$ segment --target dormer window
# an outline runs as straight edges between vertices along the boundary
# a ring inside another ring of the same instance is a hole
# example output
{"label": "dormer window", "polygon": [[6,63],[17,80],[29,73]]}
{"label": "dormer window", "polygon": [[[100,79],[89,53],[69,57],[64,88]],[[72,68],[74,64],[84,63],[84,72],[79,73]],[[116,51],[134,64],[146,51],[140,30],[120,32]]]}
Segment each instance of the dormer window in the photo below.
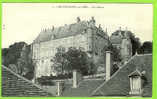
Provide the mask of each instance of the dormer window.
{"label": "dormer window", "polygon": [[142,93],[142,78],[141,80],[142,75],[139,70],[136,69],[136,70],[129,75],[130,83],[130,90],[129,94],[131,95],[135,95],[140,96]]}

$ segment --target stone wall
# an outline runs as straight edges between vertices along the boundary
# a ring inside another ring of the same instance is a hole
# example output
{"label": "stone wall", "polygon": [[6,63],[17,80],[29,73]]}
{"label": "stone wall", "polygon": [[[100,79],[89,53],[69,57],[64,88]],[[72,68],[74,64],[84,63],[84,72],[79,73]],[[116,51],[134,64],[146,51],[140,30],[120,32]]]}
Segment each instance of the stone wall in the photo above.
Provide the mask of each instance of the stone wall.
{"label": "stone wall", "polygon": [[61,46],[65,48],[66,52],[67,51],[69,47],[74,47],[78,48],[80,47],[84,49],[84,51],[87,51],[89,49],[87,39],[86,34],[80,34],[76,35],[60,39],[53,40],[46,42],[39,43],[33,44],[33,59],[36,60],[36,77],[47,76],[51,76],[49,75],[53,74],[51,68],[51,67],[53,63],[51,60],[52,60],[55,55],[57,51],[57,48]]}

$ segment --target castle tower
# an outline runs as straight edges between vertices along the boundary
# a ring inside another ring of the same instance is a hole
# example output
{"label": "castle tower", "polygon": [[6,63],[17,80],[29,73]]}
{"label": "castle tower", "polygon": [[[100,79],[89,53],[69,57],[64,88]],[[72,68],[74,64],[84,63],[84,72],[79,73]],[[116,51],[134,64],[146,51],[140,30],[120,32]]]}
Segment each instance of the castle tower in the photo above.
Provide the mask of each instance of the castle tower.
{"label": "castle tower", "polygon": [[127,31],[127,27],[126,29],[123,39],[122,37],[121,50],[121,56],[124,62],[126,62],[132,55],[132,46],[131,41],[129,37]]}

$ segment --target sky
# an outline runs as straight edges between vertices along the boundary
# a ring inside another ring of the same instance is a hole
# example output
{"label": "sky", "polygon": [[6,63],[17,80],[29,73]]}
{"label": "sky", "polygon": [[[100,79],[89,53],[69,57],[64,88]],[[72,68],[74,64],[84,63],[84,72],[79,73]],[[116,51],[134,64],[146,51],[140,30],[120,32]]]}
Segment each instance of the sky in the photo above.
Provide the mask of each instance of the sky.
{"label": "sky", "polygon": [[127,28],[127,29],[133,32],[136,36],[140,38],[141,42],[148,41],[152,41],[153,21],[153,9],[152,4],[125,4],[99,3],[91,3],[93,4],[85,3],[52,3],[3,3],[2,6],[2,48],[6,48],[13,43],[23,41],[29,44],[31,44],[35,38],[39,35],[41,29],[46,28],[51,28],[52,26],[56,27],[63,26],[66,24],[71,24],[76,22],[76,17],[80,17],[81,20],[90,20],[93,15],[95,17],[97,27],[100,23],[104,31],[107,27],[108,35],[109,35],[121,27],[123,31]]}

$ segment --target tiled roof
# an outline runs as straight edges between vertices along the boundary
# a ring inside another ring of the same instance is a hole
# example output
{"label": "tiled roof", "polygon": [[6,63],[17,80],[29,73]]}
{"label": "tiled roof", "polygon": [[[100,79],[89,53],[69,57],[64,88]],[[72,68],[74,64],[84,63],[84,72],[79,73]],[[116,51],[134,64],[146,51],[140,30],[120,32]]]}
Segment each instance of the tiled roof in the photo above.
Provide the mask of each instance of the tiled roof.
{"label": "tiled roof", "polygon": [[147,72],[144,75],[146,83],[145,84],[143,87],[143,91],[142,96],[147,97],[151,97],[152,95],[152,54],[149,54],[145,55],[136,55],[129,60],[128,63],[127,63],[116,72],[111,78],[111,79],[103,83],[92,92],[93,97],[94,96],[129,96],[130,86],[129,78],[128,75],[137,69],[141,72],[143,71]]}
{"label": "tiled roof", "polygon": [[52,94],[44,90],[39,86],[35,84],[21,76],[17,74],[8,68],[2,65],[2,96],[5,97],[18,97],[16,96],[25,97],[35,97],[33,96],[37,97],[42,96],[42,97],[53,96]]}
{"label": "tiled roof", "polygon": [[55,39],[66,37],[79,34],[83,32],[84,30],[88,28],[88,23],[86,21],[82,21],[77,23],[72,24],[59,27],[52,29],[54,30],[41,31],[37,38],[36,38],[34,42],[36,43],[41,42],[48,41],[54,38]]}

